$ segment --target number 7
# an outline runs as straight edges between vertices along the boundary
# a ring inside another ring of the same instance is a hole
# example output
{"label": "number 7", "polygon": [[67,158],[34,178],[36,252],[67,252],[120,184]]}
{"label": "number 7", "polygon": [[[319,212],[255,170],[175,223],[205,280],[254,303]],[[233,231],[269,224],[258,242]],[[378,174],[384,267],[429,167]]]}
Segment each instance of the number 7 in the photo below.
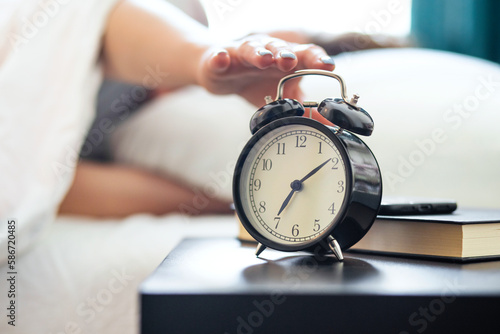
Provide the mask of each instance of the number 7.
{"label": "number 7", "polygon": [[274,219],[276,222],[275,230],[276,228],[277,230],[281,217],[276,217]]}

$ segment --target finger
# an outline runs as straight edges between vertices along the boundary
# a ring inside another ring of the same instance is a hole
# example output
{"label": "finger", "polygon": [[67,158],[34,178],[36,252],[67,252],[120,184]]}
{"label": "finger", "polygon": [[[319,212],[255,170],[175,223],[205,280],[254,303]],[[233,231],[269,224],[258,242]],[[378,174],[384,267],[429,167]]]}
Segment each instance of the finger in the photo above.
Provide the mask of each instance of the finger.
{"label": "finger", "polygon": [[263,44],[256,39],[248,40],[244,42],[235,50],[235,54],[233,56],[240,60],[240,62],[249,67],[255,67],[260,69],[264,69],[270,67],[274,62],[274,57],[271,51],[267,50]]}
{"label": "finger", "polygon": [[301,45],[297,45],[294,50],[299,60],[297,67],[301,69],[312,68],[325,70],[329,71],[333,71],[335,68],[335,64],[333,59],[326,53],[324,49],[316,45],[310,44],[303,44]]}
{"label": "finger", "polygon": [[220,73],[226,71],[230,65],[231,60],[229,54],[229,52],[225,49],[220,49],[211,53],[210,57],[208,60],[208,66],[210,70],[216,73]]}
{"label": "finger", "polygon": [[275,59],[275,63],[278,69],[282,71],[287,72],[291,70],[297,66],[298,62],[297,55],[293,51],[294,45],[279,39],[271,38],[269,42],[266,43],[265,48],[273,53]]}

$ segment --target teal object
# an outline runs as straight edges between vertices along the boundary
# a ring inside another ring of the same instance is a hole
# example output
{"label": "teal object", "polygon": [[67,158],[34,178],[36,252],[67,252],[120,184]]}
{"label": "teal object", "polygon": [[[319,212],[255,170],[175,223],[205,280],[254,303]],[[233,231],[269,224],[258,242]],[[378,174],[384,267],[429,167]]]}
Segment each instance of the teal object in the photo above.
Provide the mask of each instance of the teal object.
{"label": "teal object", "polygon": [[412,34],[419,46],[435,49],[445,50],[469,55],[486,59],[500,63],[500,1],[496,0],[412,0]]}

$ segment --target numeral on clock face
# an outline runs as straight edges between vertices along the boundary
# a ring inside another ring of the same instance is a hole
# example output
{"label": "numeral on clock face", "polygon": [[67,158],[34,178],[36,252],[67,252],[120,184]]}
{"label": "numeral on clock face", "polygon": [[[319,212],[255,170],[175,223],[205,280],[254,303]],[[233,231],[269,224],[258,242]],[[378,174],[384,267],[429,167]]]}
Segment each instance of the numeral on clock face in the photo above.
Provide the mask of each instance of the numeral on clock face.
{"label": "numeral on clock face", "polygon": [[307,136],[303,135],[297,135],[296,138],[296,145],[295,147],[301,148],[305,148],[306,146]]}
{"label": "numeral on clock face", "polygon": [[284,155],[285,153],[285,148],[286,143],[278,143],[280,142],[277,143],[278,153],[276,154],[280,155]]}
{"label": "numeral on clock face", "polygon": [[262,170],[265,171],[270,171],[272,168],[272,160],[270,159],[263,159],[262,162]]}

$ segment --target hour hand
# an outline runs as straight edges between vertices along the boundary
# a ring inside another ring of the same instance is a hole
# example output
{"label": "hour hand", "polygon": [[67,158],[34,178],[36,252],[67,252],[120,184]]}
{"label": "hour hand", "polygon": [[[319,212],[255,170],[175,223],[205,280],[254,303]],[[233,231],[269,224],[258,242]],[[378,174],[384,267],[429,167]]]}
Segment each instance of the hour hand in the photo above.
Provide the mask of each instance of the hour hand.
{"label": "hour hand", "polygon": [[296,191],[292,189],[284,201],[281,207],[280,207],[279,211],[277,215],[279,216],[281,213],[286,207],[290,201],[292,197],[295,192]]}
{"label": "hour hand", "polygon": [[294,193],[301,190],[302,188],[302,182],[299,180],[294,180],[290,185],[292,189],[284,201],[277,215],[279,216],[281,213],[286,207],[290,201],[293,196]]}

